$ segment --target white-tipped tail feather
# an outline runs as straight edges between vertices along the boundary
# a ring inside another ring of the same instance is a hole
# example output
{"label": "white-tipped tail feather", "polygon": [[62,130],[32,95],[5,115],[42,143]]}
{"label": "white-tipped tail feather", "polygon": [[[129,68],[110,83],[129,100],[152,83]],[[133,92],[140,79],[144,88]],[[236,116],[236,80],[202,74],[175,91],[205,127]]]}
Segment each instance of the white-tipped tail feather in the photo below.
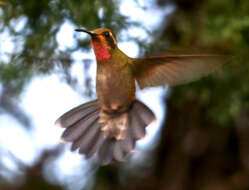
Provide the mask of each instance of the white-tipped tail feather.
{"label": "white-tipped tail feather", "polygon": [[105,165],[115,161],[124,161],[127,155],[134,150],[136,140],[143,138],[145,135],[145,128],[156,119],[153,113],[149,108],[139,101],[135,100],[127,111],[120,113],[116,112],[108,113],[102,111],[99,106],[97,100],[95,100],[79,106],[71,110],[63,115],[56,121],[56,125],[63,128],[66,128],[62,135],[62,141],[72,142],[72,151],[77,149],[88,158],[92,157],[96,153],[98,154],[98,158],[101,164]]}

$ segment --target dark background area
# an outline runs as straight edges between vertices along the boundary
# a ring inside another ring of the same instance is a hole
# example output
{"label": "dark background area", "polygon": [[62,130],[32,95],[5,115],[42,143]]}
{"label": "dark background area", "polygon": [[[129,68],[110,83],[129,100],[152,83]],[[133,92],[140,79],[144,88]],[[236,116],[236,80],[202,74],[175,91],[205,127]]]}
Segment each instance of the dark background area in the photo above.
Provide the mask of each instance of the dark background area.
{"label": "dark background area", "polygon": [[[151,32],[151,44],[146,44],[138,39],[134,39],[139,44],[141,55],[156,55],[165,53],[170,49],[176,52],[210,52],[226,54],[231,56],[231,64],[213,75],[192,83],[170,88],[169,93],[164,98],[167,111],[158,138],[158,145],[153,149],[149,150],[145,159],[141,162],[127,167],[127,163],[100,167],[96,163],[92,163],[88,174],[94,176],[94,180],[90,180],[84,188],[97,190],[118,189],[134,190],[139,189],[147,190],[154,189],[181,190],[245,190],[249,189],[249,78],[249,1],[243,0],[156,0],[150,2],[159,9],[174,5],[175,9],[156,30]],[[63,81],[74,87],[75,82],[69,72],[73,63],[70,54],[76,49],[81,48],[85,50],[90,48],[89,39],[79,40],[74,48],[63,51],[57,51],[58,44],[55,37],[60,26],[67,20],[78,26],[93,28],[104,26],[112,29],[117,35],[133,26],[139,26],[139,23],[132,22],[118,12],[120,1],[74,0],[9,0],[1,7],[0,22],[0,31],[8,29],[11,35],[15,37],[16,43],[23,42],[23,49],[17,54],[11,54],[10,63],[0,63],[0,114],[7,113],[16,118],[28,130],[33,129],[28,117],[18,104],[19,98],[26,86],[34,76],[50,75],[57,65],[63,75]],[[63,144],[43,152],[33,165],[27,166],[17,159],[15,160],[19,170],[14,180],[8,181],[0,176],[0,190],[31,190],[35,189],[52,190],[69,188],[55,182],[44,175],[43,169],[49,160],[57,158],[63,149]],[[23,17],[27,19],[25,27],[20,31],[16,31],[11,21]],[[3,163],[0,163],[0,171],[10,172]],[[100,9],[104,10],[102,19],[98,13]],[[0,157],[5,153],[0,148]]]}

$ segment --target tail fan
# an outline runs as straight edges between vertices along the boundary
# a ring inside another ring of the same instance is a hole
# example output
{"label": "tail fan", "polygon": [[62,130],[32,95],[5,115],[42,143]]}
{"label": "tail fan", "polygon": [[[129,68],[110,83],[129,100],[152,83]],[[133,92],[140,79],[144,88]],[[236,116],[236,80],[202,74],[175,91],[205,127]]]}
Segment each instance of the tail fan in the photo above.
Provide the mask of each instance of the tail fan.
{"label": "tail fan", "polygon": [[106,165],[112,162],[119,161],[124,161],[126,156],[134,149],[136,141],[144,137],[145,135],[145,129],[155,118],[153,112],[141,102],[137,100],[134,101],[126,112],[120,113],[113,112],[111,113],[106,113],[102,112],[98,104],[97,100],[85,103],[69,111],[63,115],[56,121],[56,125],[66,129],[62,135],[62,140],[65,141],[72,142],[71,150],[73,151],[79,148],[79,153],[84,154],[87,159],[91,157],[96,153],[98,154],[98,158],[102,165]]}

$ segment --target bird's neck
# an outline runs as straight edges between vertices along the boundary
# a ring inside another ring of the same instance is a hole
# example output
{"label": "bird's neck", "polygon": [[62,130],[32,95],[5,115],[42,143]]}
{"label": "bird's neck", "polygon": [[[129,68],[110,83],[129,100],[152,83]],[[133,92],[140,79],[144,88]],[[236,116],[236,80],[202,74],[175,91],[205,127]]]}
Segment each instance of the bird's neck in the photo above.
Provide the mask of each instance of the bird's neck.
{"label": "bird's neck", "polygon": [[103,61],[101,60],[109,59],[111,56],[111,47],[110,47],[105,43],[101,43],[101,41],[92,41],[92,44],[94,51],[97,61]]}

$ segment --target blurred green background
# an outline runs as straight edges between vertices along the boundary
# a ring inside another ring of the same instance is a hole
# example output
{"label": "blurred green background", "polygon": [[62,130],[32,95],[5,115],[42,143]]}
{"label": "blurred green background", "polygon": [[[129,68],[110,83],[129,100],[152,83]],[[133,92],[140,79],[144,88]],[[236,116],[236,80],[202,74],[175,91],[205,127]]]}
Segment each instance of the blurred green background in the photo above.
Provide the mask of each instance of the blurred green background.
{"label": "blurred green background", "polygon": [[[67,189],[94,189],[98,190],[113,189],[141,189],[145,190],[156,189],[179,190],[249,190],[249,53],[249,0],[150,0],[145,5],[144,1],[134,0],[135,4],[146,12],[152,9],[160,11],[171,7],[172,11],[165,13],[161,22],[153,30],[144,27],[142,23],[131,20],[120,12],[121,1],[115,0],[98,1],[97,0],[6,0],[0,8],[0,31],[3,39],[3,34],[6,30],[14,43],[13,52],[3,53],[5,47],[1,46],[0,77],[0,114],[9,114],[22,124],[19,126],[32,133],[33,124],[30,117],[23,109],[19,102],[28,85],[32,79],[38,76],[59,75],[62,83],[66,83],[77,92],[79,81],[72,76],[70,72],[74,64],[72,53],[79,49],[86,51],[90,49],[90,43],[88,38],[77,38],[77,43],[70,48],[58,49],[59,44],[56,38],[60,28],[67,21],[76,27],[80,26],[89,29],[101,27],[108,27],[116,33],[119,41],[133,41],[139,45],[139,56],[150,55],[157,55],[167,52],[181,53],[202,52],[211,52],[231,55],[231,64],[220,71],[210,76],[189,84],[170,88],[164,98],[166,110],[163,123],[157,136],[157,144],[147,151],[147,156],[142,161],[131,164],[126,163],[102,167],[91,161],[91,166],[84,170],[90,177],[86,179],[81,178],[77,173],[82,172],[77,170],[75,175],[64,179],[59,182],[55,180],[54,173],[43,172],[50,161],[58,158],[64,149],[64,145],[59,145],[44,151],[37,155],[36,161],[29,165],[25,164],[13,155],[9,155],[16,168],[15,173],[0,159],[0,185],[0,190]],[[79,93],[92,97],[95,91],[89,81],[93,80],[89,68],[89,64],[96,64],[86,59],[81,59],[85,67],[84,81],[85,89]],[[149,37],[149,42],[133,36],[122,38],[123,34],[133,27],[139,27],[144,29]],[[0,158],[7,155],[5,148],[0,144]],[[23,27],[18,27],[17,22],[23,20]],[[43,94],[53,93],[51,89]],[[82,180],[86,181],[84,185],[80,185]],[[72,183],[62,183],[67,180]],[[5,177],[11,175],[15,178]],[[4,121],[0,121],[2,127]]]}

